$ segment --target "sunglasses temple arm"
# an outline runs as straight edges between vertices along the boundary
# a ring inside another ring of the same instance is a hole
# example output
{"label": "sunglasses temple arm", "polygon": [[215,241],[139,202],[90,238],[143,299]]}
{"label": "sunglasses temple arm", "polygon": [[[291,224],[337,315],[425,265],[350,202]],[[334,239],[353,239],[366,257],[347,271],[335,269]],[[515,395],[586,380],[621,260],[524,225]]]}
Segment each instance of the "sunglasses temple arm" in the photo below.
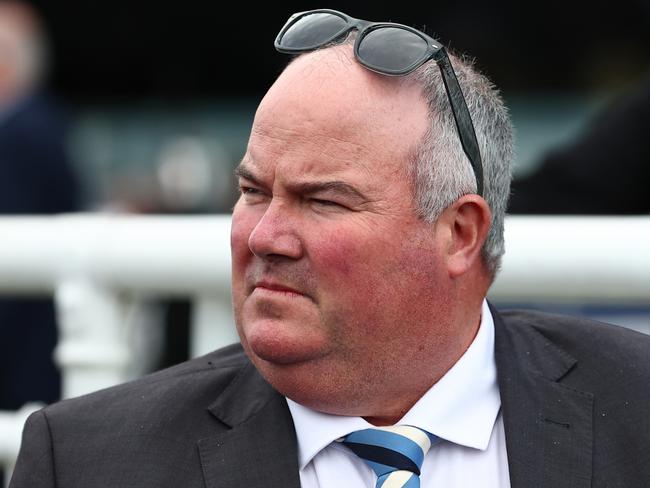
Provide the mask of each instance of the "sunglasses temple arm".
{"label": "sunglasses temple arm", "polygon": [[456,76],[454,72],[449,58],[444,48],[436,53],[435,59],[441,72],[443,81],[449,98],[452,111],[456,124],[462,147],[472,166],[475,176],[477,184],[477,194],[483,197],[483,171],[482,162],[474,127],[472,121],[466,102]]}

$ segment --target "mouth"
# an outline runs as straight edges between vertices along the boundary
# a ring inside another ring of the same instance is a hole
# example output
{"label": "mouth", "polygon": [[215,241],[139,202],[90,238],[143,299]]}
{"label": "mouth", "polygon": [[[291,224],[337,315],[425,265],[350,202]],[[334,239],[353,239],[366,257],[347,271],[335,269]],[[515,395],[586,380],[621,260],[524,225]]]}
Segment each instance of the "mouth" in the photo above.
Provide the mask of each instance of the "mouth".
{"label": "mouth", "polygon": [[278,283],[267,281],[258,281],[254,286],[253,291],[258,291],[267,294],[271,294],[289,296],[289,297],[293,296],[298,297],[298,296],[309,297],[306,294],[294,288]]}

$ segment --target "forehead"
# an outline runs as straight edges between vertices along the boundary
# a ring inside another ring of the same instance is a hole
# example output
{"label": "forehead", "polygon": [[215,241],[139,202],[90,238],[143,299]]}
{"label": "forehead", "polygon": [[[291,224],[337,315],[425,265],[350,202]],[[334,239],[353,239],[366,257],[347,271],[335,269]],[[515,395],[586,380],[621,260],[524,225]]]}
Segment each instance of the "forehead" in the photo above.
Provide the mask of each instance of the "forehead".
{"label": "forehead", "polygon": [[248,148],[248,159],[258,164],[300,163],[300,170],[320,172],[357,170],[372,174],[380,170],[401,171],[422,138],[428,125],[427,109],[419,88],[403,79],[385,77],[366,70],[353,59],[350,46],[338,46],[301,56],[286,69],[266,95],[257,111]]}

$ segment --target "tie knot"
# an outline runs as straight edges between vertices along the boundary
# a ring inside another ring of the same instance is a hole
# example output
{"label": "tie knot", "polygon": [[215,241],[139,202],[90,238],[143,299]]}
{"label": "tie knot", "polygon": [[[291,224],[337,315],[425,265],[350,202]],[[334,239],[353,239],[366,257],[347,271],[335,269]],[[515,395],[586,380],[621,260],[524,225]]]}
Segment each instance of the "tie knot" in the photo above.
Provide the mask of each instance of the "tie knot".
{"label": "tie knot", "polygon": [[[368,464],[379,477],[377,487],[382,486],[380,481],[394,473],[393,477],[399,476],[414,477],[410,473],[419,476],[424,457],[431,446],[438,438],[419,428],[406,425],[399,425],[395,426],[370,428],[353,432],[346,436],[340,441]],[[393,472],[397,471],[408,472],[401,474]]]}

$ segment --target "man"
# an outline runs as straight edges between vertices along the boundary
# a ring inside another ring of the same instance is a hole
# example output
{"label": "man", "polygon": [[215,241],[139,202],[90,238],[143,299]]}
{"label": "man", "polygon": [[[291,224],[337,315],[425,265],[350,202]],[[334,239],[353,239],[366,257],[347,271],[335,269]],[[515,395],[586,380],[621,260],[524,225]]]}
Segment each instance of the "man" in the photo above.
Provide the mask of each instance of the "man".
{"label": "man", "polygon": [[[79,182],[66,150],[66,119],[57,105],[45,92],[44,84],[47,44],[39,17],[31,6],[20,1],[0,0],[0,215],[51,214],[80,210],[80,191]],[[29,401],[52,402],[60,399],[59,374],[52,357],[57,338],[54,304],[51,299],[24,298],[0,299],[0,410],[16,410]]]}
{"label": "man", "polygon": [[[30,417],[12,487],[299,487],[445,486],[520,487],[646,486],[650,482],[647,355],[650,339],[639,334],[573,319],[521,312],[500,315],[484,299],[503,253],[502,226],[508,192],[512,137],[506,111],[492,86],[464,62],[452,58],[472,119],[472,123],[445,52],[438,43],[406,27],[370,25],[329,10],[293,17],[275,42],[280,51],[305,52],[290,64],[266,95],[257,112],[246,153],[237,171],[241,195],[232,215],[233,305],[243,348],[236,345],[132,383],[52,406]],[[348,31],[357,34],[356,44],[338,43]],[[397,438],[398,448],[382,441]]]}

